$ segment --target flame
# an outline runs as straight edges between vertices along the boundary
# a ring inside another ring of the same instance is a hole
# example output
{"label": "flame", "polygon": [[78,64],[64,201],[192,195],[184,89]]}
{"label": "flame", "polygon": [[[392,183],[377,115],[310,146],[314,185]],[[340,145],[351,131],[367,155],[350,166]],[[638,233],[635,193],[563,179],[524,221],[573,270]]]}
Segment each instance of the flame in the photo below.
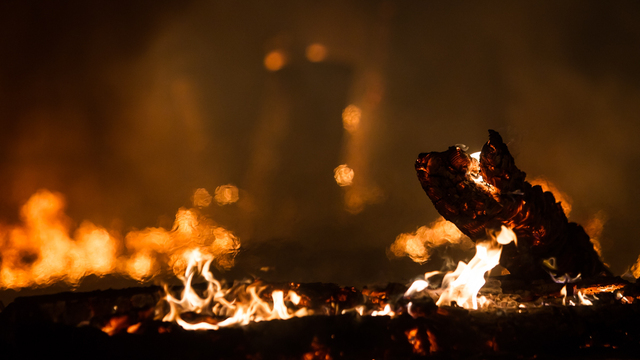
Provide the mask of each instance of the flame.
{"label": "flame", "polygon": [[239,199],[239,192],[237,187],[233,185],[229,184],[227,185],[218,186],[215,191],[215,199],[218,205],[225,205],[237,202]]}
{"label": "flame", "polygon": [[432,249],[445,244],[453,244],[465,248],[471,248],[473,244],[470,239],[466,236],[452,223],[441,217],[429,225],[418,228],[416,232],[400,234],[390,248],[390,253],[396,257],[408,256],[414,261],[420,263],[424,263],[430,258]]}
{"label": "flame", "polygon": [[387,303],[383,310],[377,311],[373,311],[371,314],[371,316],[393,316],[396,314],[391,310],[391,306],[388,304]]}
{"label": "flame", "polygon": [[590,240],[593,245],[594,249],[597,253],[602,260],[602,248],[600,240],[603,232],[604,224],[606,222],[607,218],[606,214],[602,211],[599,211],[588,221],[585,227],[585,232],[590,236]]}
{"label": "flame", "polygon": [[342,164],[334,169],[334,177],[338,185],[343,186],[350,186],[353,182],[354,174],[354,170],[350,168],[345,164]]}
{"label": "flame", "polygon": [[42,189],[32,196],[22,208],[21,215],[24,226],[3,227],[2,231],[5,235],[0,252],[2,260],[0,271],[1,288],[17,288],[43,284],[59,280],[75,285],[85,276],[92,274],[102,276],[115,271],[118,245],[116,241],[107,231],[88,222],[83,222],[72,237],[70,233],[70,222],[63,213],[65,204],[62,196]]}
{"label": "flame", "polygon": [[[245,287],[243,284],[225,289],[214,277],[209,269],[215,257],[210,254],[204,254],[196,249],[187,254],[189,261],[183,278],[184,288],[179,298],[173,297],[167,287],[165,299],[170,306],[170,312],[164,316],[163,321],[170,322],[175,322],[185,329],[190,330],[213,329],[233,325],[245,325],[252,321],[265,321],[277,319],[286,319],[307,315],[307,310],[302,308],[295,311],[289,310],[285,303],[289,301],[295,304],[300,302],[300,296],[290,290],[286,297],[283,290],[276,290],[271,293],[271,305],[261,297],[266,287],[253,283]],[[214,323],[206,321],[191,323],[182,318],[183,313],[194,313],[205,316],[205,319],[222,319],[218,322]],[[193,287],[194,277],[199,274],[207,281],[207,288],[201,297]],[[236,296],[232,301],[226,299],[232,294]]]}
{"label": "flame", "polygon": [[635,264],[631,267],[630,271],[631,271],[633,275],[636,279],[640,278],[640,254],[637,259]]}
{"label": "flame", "polygon": [[[139,281],[146,280],[157,275],[166,267],[173,268],[176,273],[182,273],[188,261],[182,260],[187,249],[196,249],[215,258],[216,267],[230,268],[241,244],[230,231],[214,225],[212,221],[199,213],[197,209],[179,208],[172,231],[161,228],[150,228],[129,232],[123,237],[87,221],[83,222],[71,235],[71,222],[64,213],[65,202],[62,195],[41,189],[25,203],[21,210],[22,225],[12,226],[0,225],[0,288],[18,288],[47,285],[61,280],[76,287],[83,278],[89,275],[104,276],[110,274],[124,275]],[[202,205],[208,194],[205,189],[198,189],[194,195],[194,203]],[[166,263],[160,259],[170,259]]]}
{"label": "flame", "polygon": [[[516,235],[512,230],[503,225],[500,232],[488,240],[476,243],[476,255],[471,259],[469,263],[459,262],[455,271],[447,273],[444,277],[439,291],[440,295],[435,305],[441,306],[450,305],[453,301],[459,306],[469,309],[478,309],[478,302],[477,295],[479,290],[485,283],[484,275],[498,265],[502,249],[502,246],[516,240]],[[406,298],[418,292],[428,291],[429,279],[438,272],[425,273],[425,280],[419,280],[414,283],[405,294]]]}

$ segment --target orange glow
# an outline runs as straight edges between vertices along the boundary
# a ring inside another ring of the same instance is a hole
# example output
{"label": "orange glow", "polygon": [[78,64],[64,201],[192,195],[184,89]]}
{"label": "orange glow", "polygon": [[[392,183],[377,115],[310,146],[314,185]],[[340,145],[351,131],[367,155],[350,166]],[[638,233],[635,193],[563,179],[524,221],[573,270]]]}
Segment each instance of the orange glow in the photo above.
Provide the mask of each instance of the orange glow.
{"label": "orange glow", "polygon": [[206,207],[210,205],[212,201],[212,197],[205,188],[200,188],[195,191],[195,192],[193,196],[193,202],[194,206],[199,207]]}
{"label": "orange glow", "polygon": [[[177,213],[173,229],[151,228],[129,232],[122,238],[116,234],[112,235],[106,229],[85,221],[70,235],[70,221],[64,213],[64,200],[61,194],[40,190],[29,199],[21,210],[22,225],[14,226],[0,225],[0,258],[0,288],[18,288],[49,285],[61,281],[75,286],[87,275],[121,274],[140,281],[146,280],[161,273],[163,269],[173,268],[175,272],[182,272],[187,262],[179,260],[187,249],[198,249],[215,258],[216,267],[230,268],[240,246],[236,237],[226,229],[214,225],[211,220],[201,215],[198,210],[181,208]],[[206,190],[198,189],[193,199],[201,197]]]}
{"label": "orange glow", "polygon": [[367,186],[363,185],[357,187],[353,186],[348,188],[348,189],[345,193],[345,209],[352,214],[357,214],[364,210],[365,205],[379,202],[383,199],[384,195],[381,189],[375,186]]}
{"label": "orange glow", "polygon": [[442,287],[444,291],[436,303],[438,306],[449,305],[452,301],[467,309],[478,309],[477,294],[480,289],[485,283],[484,275],[498,264],[502,250],[502,246],[516,240],[515,235],[512,230],[502,226],[502,230],[496,238],[502,238],[501,242],[491,240],[483,242],[476,242],[476,255],[467,264],[459,261],[458,266],[454,272],[448,274],[443,278]]}
{"label": "orange glow", "polygon": [[64,201],[61,195],[42,190],[32,196],[22,208],[21,215],[24,226],[3,227],[2,231],[6,236],[0,250],[2,261],[0,269],[1,288],[17,288],[45,284],[59,280],[76,285],[84,276],[92,274],[100,276],[113,272],[116,266],[117,251],[118,245],[115,239],[111,237],[107,231],[88,222],[83,222],[76,231],[74,237],[70,236],[69,220],[64,214]]}
{"label": "orange glow", "polygon": [[406,335],[408,341],[412,346],[412,350],[414,354],[425,356],[426,354],[421,341],[419,337],[418,336],[418,328],[415,328],[405,331],[405,337]]}
{"label": "orange glow", "polygon": [[538,185],[541,186],[542,190],[552,192],[557,202],[560,202],[567,218],[571,212],[572,208],[572,200],[566,193],[561,191],[552,183],[546,179],[542,178],[536,178],[529,181],[532,186]]}
{"label": "orange glow", "polygon": [[[262,299],[261,294],[267,287],[254,283],[247,286],[240,284],[238,288],[224,288],[214,277],[209,269],[214,257],[210,254],[202,253],[197,249],[187,253],[188,262],[183,280],[185,286],[179,299],[167,292],[165,299],[170,304],[170,312],[164,316],[163,321],[175,322],[187,330],[215,329],[236,324],[245,325],[252,321],[257,322],[278,319],[288,319],[294,317],[306,316],[308,311],[304,308],[293,311],[288,309],[285,302],[289,300],[293,303],[300,300],[299,296],[290,290],[285,298],[284,291],[276,290],[271,293],[272,305]],[[202,297],[195,291],[191,285],[196,275],[203,277],[207,282],[208,286]],[[190,323],[181,318],[181,314],[186,312],[202,314],[205,321]],[[226,317],[225,319],[214,324],[206,321],[207,316]],[[236,298],[230,301],[225,297],[230,293],[236,294]]]}
{"label": "orange glow", "polygon": [[354,174],[354,170],[350,168],[345,164],[342,164],[334,169],[334,177],[338,185],[343,186],[350,186],[353,182]]}
{"label": "orange glow", "polygon": [[342,114],[343,125],[344,129],[351,133],[355,133],[358,129],[360,124],[362,113],[361,109],[354,105],[348,105],[344,110]]}
{"label": "orange glow", "polygon": [[237,187],[233,185],[229,184],[227,185],[218,186],[215,191],[215,199],[218,205],[225,205],[237,202],[239,199],[239,191]]}
{"label": "orange glow", "polygon": [[320,62],[324,60],[326,58],[327,54],[327,50],[325,46],[321,44],[317,43],[316,43],[309,45],[306,49],[306,56],[309,61],[314,62]]}
{"label": "orange glow", "polygon": [[473,244],[470,239],[461,232],[453,223],[449,222],[441,217],[428,226],[423,226],[413,233],[404,233],[399,235],[391,246],[389,251],[396,257],[408,256],[415,262],[422,263],[427,262],[431,255],[431,250],[439,246],[449,243],[468,249],[472,248]]}
{"label": "orange glow", "polygon": [[[492,235],[490,239],[476,242],[476,254],[467,264],[460,261],[455,271],[446,273],[442,281],[441,288],[433,295],[438,296],[436,305],[441,306],[448,306],[454,302],[459,306],[469,309],[478,309],[478,300],[477,295],[479,291],[485,283],[485,274],[498,265],[503,245],[516,241],[516,237],[511,229],[502,226],[500,233]],[[416,280],[405,294],[406,297],[410,297],[416,293],[420,293],[425,291],[429,292],[429,279],[439,272],[432,272],[425,274],[424,280]],[[482,306],[487,303],[485,299],[481,299],[480,304]]]}
{"label": "orange glow", "polygon": [[635,278],[637,279],[640,278],[640,256],[638,256],[638,258],[636,262],[631,268],[630,270]]}
{"label": "orange glow", "polygon": [[602,247],[600,241],[605,221],[606,223],[606,216],[604,212],[600,211],[593,216],[587,223],[585,227],[585,232],[590,236],[590,240],[593,245],[595,250],[602,259]]}
{"label": "orange glow", "polygon": [[264,59],[264,65],[267,70],[272,71],[277,71],[281,69],[286,63],[286,58],[283,52],[275,50],[266,55]]}
{"label": "orange glow", "polygon": [[135,280],[142,281],[156,275],[159,270],[160,269],[156,269],[155,259],[147,252],[138,252],[131,257],[127,261],[127,266],[126,270],[129,276]]}

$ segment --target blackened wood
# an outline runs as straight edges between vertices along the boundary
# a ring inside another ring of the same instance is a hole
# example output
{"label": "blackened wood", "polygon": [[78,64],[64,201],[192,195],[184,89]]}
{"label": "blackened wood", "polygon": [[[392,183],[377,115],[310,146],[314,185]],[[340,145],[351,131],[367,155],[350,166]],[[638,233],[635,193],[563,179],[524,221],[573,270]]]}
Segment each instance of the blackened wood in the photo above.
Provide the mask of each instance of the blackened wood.
{"label": "blackened wood", "polygon": [[533,186],[525,180],[526,174],[515,166],[515,162],[501,136],[493,130],[489,130],[489,140],[483,147],[479,161],[480,174],[488,186],[476,182],[469,174],[470,167],[478,165],[461,147],[454,146],[443,152],[420,153],[415,165],[420,183],[438,211],[446,219],[452,222],[465,234],[475,241],[487,238],[489,232],[496,231],[503,225],[511,227],[517,235],[517,246],[513,243],[504,247],[500,262],[511,273],[523,279],[548,278],[547,272],[559,279],[586,278],[602,274],[610,275],[609,271],[599,258],[589,237],[581,226],[568,220],[560,204],[551,192],[544,192],[540,186]]}

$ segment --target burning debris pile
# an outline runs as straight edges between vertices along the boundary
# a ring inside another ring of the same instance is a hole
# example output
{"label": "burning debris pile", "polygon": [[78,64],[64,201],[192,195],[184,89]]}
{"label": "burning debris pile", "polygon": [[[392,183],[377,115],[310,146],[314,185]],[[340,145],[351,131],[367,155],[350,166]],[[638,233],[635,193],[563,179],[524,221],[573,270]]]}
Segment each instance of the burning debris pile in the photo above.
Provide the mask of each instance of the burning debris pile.
{"label": "burning debris pile", "polygon": [[[148,243],[156,256],[170,253],[157,244],[171,244],[172,269],[182,269],[183,287],[151,287],[51,295],[17,299],[0,313],[0,347],[10,355],[21,355],[35,341],[46,346],[31,351],[33,356],[50,355],[51,351],[82,355],[97,348],[105,358],[128,357],[242,359],[352,359],[369,358],[392,359],[434,357],[531,358],[538,356],[572,356],[577,357],[626,356],[640,352],[640,286],[609,274],[582,227],[569,221],[554,195],[528,183],[497,132],[490,131],[490,138],[479,155],[467,155],[459,145],[441,153],[421,154],[415,164],[420,183],[444,219],[431,229],[424,228],[413,237],[399,237],[391,250],[410,247],[418,250],[414,260],[423,261],[429,254],[425,244],[437,244],[439,236],[460,244],[471,239],[476,244],[476,256],[450,272],[431,271],[410,285],[391,284],[384,288],[359,289],[328,284],[267,283],[256,279],[229,284],[214,277],[210,267],[233,258],[239,243],[231,234],[198,216],[197,209],[180,209],[172,232],[159,229],[130,233],[126,238],[127,247],[136,251],[144,250],[130,244]],[[34,233],[40,238],[67,233],[61,222],[51,220],[42,223],[26,215],[26,226],[12,230],[9,241],[15,243],[21,233]],[[21,270],[10,267],[11,251],[3,254],[3,280]],[[199,190],[194,197],[195,206],[207,206],[213,197]],[[112,269],[127,269],[127,257],[112,255]],[[488,273],[500,263],[510,274],[486,278]],[[55,214],[60,208],[48,206],[46,214]],[[234,195],[227,189],[215,193]],[[108,241],[110,235],[97,230]]]}

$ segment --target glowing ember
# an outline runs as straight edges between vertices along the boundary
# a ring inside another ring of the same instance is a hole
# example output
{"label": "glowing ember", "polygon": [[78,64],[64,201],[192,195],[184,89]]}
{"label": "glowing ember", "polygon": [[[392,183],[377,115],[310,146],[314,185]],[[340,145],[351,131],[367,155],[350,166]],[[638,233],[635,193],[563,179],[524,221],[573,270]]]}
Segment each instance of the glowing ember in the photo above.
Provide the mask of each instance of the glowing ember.
{"label": "glowing ember", "polygon": [[350,168],[345,164],[342,164],[334,169],[334,177],[339,186],[348,186],[352,184],[354,176],[354,170]]}

